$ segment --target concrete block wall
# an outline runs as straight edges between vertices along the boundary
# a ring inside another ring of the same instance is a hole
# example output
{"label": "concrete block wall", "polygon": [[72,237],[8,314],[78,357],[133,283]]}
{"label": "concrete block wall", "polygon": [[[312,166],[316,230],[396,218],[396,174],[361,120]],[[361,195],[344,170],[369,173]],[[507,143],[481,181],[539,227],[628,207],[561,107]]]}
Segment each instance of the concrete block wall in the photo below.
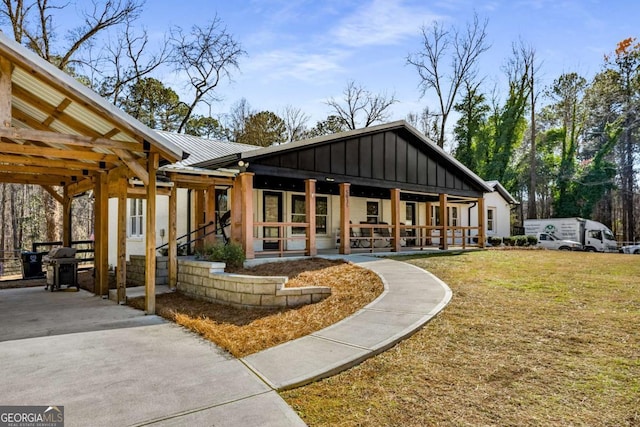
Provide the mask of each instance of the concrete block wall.
{"label": "concrete block wall", "polygon": [[244,308],[274,308],[293,307],[318,302],[328,297],[331,293],[330,287],[314,286],[315,287],[286,288],[287,277],[268,277],[241,275],[224,273],[225,263],[184,260],[178,260],[178,291],[194,298]]}
{"label": "concrete block wall", "polygon": [[[139,255],[130,255],[130,259],[127,263],[127,269],[126,274],[128,286],[145,286],[145,256]],[[156,257],[156,285],[164,285],[168,284],[168,257],[164,256]]]}

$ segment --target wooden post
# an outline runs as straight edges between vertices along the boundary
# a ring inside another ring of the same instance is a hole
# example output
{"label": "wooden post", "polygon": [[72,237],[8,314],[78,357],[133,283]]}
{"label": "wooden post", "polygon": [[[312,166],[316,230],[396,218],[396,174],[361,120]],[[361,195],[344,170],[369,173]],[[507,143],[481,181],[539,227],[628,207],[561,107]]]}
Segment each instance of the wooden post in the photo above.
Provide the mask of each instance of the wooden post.
{"label": "wooden post", "polygon": [[240,196],[241,200],[241,241],[247,259],[251,259],[255,258],[253,242],[253,181],[254,173],[248,172],[244,172],[238,175],[238,177],[241,182],[240,186],[241,188]]}
{"label": "wooden post", "polygon": [[175,183],[171,188],[171,192],[169,198],[169,208],[168,253],[168,285],[170,289],[175,289],[177,285],[177,272],[178,268],[177,257],[177,189]]}
{"label": "wooden post", "polygon": [[72,238],[71,221],[72,205],[73,198],[69,195],[68,186],[64,186],[63,191],[63,202],[62,207],[63,223],[63,227],[62,238],[64,247],[70,247]]}
{"label": "wooden post", "polygon": [[400,226],[401,226],[400,219],[400,189],[390,189],[391,197],[391,206],[393,230],[392,235],[392,251],[399,252],[401,247],[400,237],[401,233]]}
{"label": "wooden post", "polygon": [[242,239],[242,231],[241,227],[242,219],[242,183],[239,176],[237,176],[231,189],[231,224],[230,237],[233,242],[240,244]]}
{"label": "wooden post", "polygon": [[206,191],[205,206],[205,224],[211,224],[205,229],[205,233],[212,233],[205,236],[204,243],[209,246],[213,246],[216,242],[216,236],[215,232],[216,228],[215,213],[216,208],[215,191],[215,183],[209,186]]}
{"label": "wooden post", "polygon": [[478,233],[478,243],[481,248],[484,248],[486,243],[485,230],[485,215],[484,198],[480,197],[477,204],[478,216],[478,224],[479,228]]}
{"label": "wooden post", "polygon": [[157,193],[156,182],[156,171],[158,167],[159,158],[158,153],[152,152],[148,152],[147,171],[149,177],[149,181],[146,187],[147,196],[146,215],[146,227],[145,231],[146,241],[145,272],[145,310],[147,314],[155,314],[156,305],[155,300],[156,262],[156,197]]}
{"label": "wooden post", "polygon": [[117,274],[116,278],[117,296],[117,302],[120,304],[126,304],[126,245],[127,223],[127,179],[124,175],[118,178],[118,206],[117,229]]}
{"label": "wooden post", "polygon": [[[204,190],[199,189],[194,192],[195,198],[194,207],[195,225],[197,229],[203,226],[204,218],[204,205],[205,197]],[[196,233],[196,239],[195,246],[196,251],[202,253],[204,248],[204,231],[201,230]]]}
{"label": "wooden post", "polygon": [[11,127],[12,117],[12,85],[11,81],[12,71],[12,65],[10,61],[4,57],[0,57],[0,126],[7,128]]}
{"label": "wooden post", "polygon": [[95,258],[94,262],[96,271],[95,284],[95,290],[97,295],[103,296],[108,294],[108,198],[108,177],[106,173],[99,173],[97,176],[95,200],[96,220],[94,232],[94,239]]}
{"label": "wooden post", "polygon": [[440,233],[440,249],[444,250],[448,250],[448,229],[447,206],[447,194],[440,194],[439,199],[439,206],[440,226],[441,224]]}
{"label": "wooden post", "polygon": [[[432,203],[430,202],[426,202],[426,225],[429,226],[435,225],[433,224],[432,213]],[[432,230],[431,228],[427,228],[426,235],[426,244],[430,246],[432,245]]]}
{"label": "wooden post", "polygon": [[340,254],[350,254],[351,245],[350,244],[350,208],[349,204],[350,194],[350,183],[339,183],[340,193],[340,246],[339,250]]}
{"label": "wooden post", "polygon": [[310,256],[317,256],[316,235],[316,201],[315,197],[316,187],[316,179],[307,179],[305,182],[305,189],[306,193],[305,198],[305,202],[306,222],[308,223],[305,255]]}

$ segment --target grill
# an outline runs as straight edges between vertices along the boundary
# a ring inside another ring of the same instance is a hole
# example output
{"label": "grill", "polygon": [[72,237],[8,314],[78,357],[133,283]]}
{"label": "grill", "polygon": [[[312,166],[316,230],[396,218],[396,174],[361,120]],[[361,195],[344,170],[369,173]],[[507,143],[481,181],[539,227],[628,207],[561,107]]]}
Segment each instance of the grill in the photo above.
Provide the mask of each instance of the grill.
{"label": "grill", "polygon": [[45,290],[50,289],[50,291],[59,290],[63,286],[79,288],[77,277],[77,267],[80,260],[75,258],[76,249],[67,247],[58,247],[53,249],[43,258],[43,262],[46,266],[46,285]]}

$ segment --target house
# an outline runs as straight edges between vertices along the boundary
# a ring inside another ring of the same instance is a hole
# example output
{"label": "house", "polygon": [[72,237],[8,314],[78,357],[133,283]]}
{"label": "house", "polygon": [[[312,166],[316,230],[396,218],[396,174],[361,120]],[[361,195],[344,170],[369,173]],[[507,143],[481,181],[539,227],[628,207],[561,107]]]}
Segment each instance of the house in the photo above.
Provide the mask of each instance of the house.
{"label": "house", "polygon": [[[519,203],[505,188],[502,184],[497,181],[485,181],[494,191],[484,194],[486,211],[485,218],[485,228],[487,237],[506,237],[511,235],[511,222],[512,210]],[[477,218],[472,215],[471,222],[477,222]]]}
{"label": "house", "polygon": [[[399,251],[414,248],[460,246],[484,246],[486,230],[499,235],[510,228],[509,204],[516,202],[499,183],[487,183],[404,121],[390,123],[266,148],[206,140],[196,137],[161,132],[161,135],[191,154],[188,159],[160,168],[159,174],[170,180],[173,173],[192,174],[195,180],[203,180],[201,187],[177,188],[176,230],[179,236],[193,234],[182,241],[203,237],[212,243],[222,234],[219,220],[228,210],[232,214],[226,234],[244,246],[248,258],[263,254],[303,253],[312,255],[322,251],[338,251],[342,253],[383,250]],[[144,201],[129,200],[127,254],[142,253]],[[158,197],[156,234],[166,243],[169,218],[166,198]],[[209,231],[198,229],[209,224]]]}

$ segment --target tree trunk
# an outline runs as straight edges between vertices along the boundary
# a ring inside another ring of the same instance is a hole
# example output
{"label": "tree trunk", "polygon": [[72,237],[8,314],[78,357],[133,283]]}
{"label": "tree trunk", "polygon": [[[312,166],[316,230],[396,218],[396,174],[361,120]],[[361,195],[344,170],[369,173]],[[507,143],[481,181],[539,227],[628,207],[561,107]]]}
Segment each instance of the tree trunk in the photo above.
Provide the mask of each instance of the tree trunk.
{"label": "tree trunk", "polygon": [[531,139],[530,162],[529,190],[528,209],[528,219],[537,219],[536,188],[537,190],[537,164],[536,159],[537,155],[536,140],[535,109],[535,98],[534,85],[533,68],[531,71],[531,77],[530,86],[531,92],[530,96],[531,102]]}

